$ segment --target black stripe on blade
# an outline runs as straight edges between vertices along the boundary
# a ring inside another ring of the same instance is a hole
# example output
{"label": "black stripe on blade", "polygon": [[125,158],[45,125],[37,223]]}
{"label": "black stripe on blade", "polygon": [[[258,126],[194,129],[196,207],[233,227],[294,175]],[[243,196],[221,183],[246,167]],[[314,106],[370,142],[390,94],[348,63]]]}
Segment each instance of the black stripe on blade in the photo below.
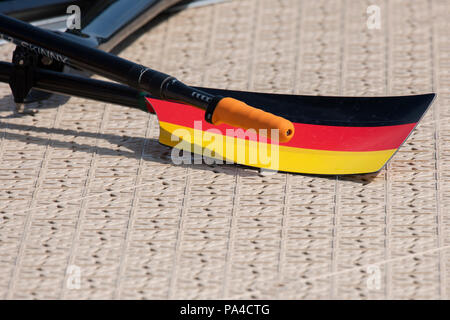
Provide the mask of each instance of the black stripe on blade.
{"label": "black stripe on blade", "polygon": [[292,95],[261,93],[204,88],[198,88],[211,94],[234,98],[245,102],[250,105],[283,117],[293,122],[311,124],[335,126],[350,126],[354,127],[369,126],[382,126],[418,123],[431,104],[435,96],[434,93],[418,95],[383,97],[336,97]]}

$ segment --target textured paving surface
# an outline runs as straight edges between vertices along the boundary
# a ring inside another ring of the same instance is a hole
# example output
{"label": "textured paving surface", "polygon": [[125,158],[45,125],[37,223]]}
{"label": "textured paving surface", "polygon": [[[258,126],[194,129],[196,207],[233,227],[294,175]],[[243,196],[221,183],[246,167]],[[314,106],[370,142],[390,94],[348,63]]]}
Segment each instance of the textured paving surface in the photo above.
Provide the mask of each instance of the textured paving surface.
{"label": "textured paving surface", "polygon": [[[418,128],[388,166],[379,175],[326,178],[285,174],[263,177],[255,170],[237,166],[177,166],[170,164],[170,149],[157,144],[158,130],[157,117],[123,107],[73,98],[67,100],[55,97],[41,105],[37,116],[12,117],[13,104],[6,84],[0,87],[0,298],[7,298],[326,298],[448,298],[450,293],[450,212],[450,47],[449,28],[450,4],[448,0],[236,0],[218,5],[184,11],[163,21],[139,37],[121,55],[199,85],[272,92],[332,95],[377,95],[437,92],[439,97]],[[372,3],[381,7],[381,30],[368,30],[366,9]],[[1,60],[9,59],[12,46],[0,47]],[[73,289],[74,277],[80,271],[80,289]]]}

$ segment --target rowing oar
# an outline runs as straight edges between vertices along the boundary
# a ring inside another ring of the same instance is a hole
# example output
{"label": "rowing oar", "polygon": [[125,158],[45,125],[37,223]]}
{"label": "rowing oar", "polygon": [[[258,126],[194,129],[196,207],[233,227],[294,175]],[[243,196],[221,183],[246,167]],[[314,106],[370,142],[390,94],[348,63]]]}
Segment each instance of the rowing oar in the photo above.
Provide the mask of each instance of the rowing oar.
{"label": "rowing oar", "polygon": [[157,71],[121,58],[103,51],[85,46],[56,34],[0,14],[0,32],[9,36],[4,38],[29,49],[34,50],[40,54],[45,53],[50,57],[55,58],[54,52],[63,56],[57,57],[64,62],[96,73],[128,85],[136,89],[144,91],[164,100],[174,100],[194,106],[205,111],[205,120],[211,124],[218,125],[223,123],[245,129],[254,129],[259,132],[265,132],[271,139],[274,131],[279,136],[275,137],[281,142],[288,142],[294,135],[294,127],[291,121],[248,105],[241,101],[228,97],[214,95],[186,85],[170,75]]}
{"label": "rowing oar", "polygon": [[[142,99],[147,91],[153,95],[147,99],[158,116],[160,127],[159,140],[162,144],[216,158],[256,167],[292,172],[316,174],[359,174],[379,171],[401,146],[417,125],[433,101],[435,94],[386,97],[336,97],[289,95],[189,87],[166,75],[92,48],[88,48],[53,33],[47,32],[10,18],[0,16],[0,33],[7,34],[4,38],[39,55],[48,56],[55,60],[97,73],[127,85],[122,85],[44,70],[34,70],[34,87],[47,91],[79,96],[143,109]],[[280,143],[251,135],[237,136],[235,127],[263,129],[281,129]],[[9,64],[0,64],[0,81],[7,81],[9,70],[14,67]],[[259,151],[269,148],[271,153],[268,161]],[[276,114],[287,120],[289,126],[275,116],[266,114]],[[239,152],[231,153],[241,147],[245,150],[244,158]],[[253,112],[264,115],[254,121]],[[247,105],[257,106],[266,113],[253,109]],[[257,160],[251,158],[253,154],[258,154]],[[277,120],[268,123],[268,118]],[[227,123],[219,124],[225,118]]]}

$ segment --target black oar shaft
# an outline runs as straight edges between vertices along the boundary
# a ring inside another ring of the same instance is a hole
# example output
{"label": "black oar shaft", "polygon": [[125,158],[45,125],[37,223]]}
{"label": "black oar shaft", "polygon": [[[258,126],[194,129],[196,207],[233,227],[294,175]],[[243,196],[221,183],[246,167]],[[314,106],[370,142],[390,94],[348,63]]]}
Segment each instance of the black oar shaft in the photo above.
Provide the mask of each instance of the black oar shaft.
{"label": "black oar shaft", "polygon": [[135,67],[133,63],[114,55],[91,48],[65,38],[53,32],[41,29],[15,19],[0,14],[0,32],[26,43],[24,45],[26,48],[30,44],[41,47],[60,54],[70,59],[70,63],[75,65],[121,82],[128,82],[130,70]]}
{"label": "black oar shaft", "polygon": [[96,73],[128,85],[138,90],[146,91],[157,97],[179,100],[186,103],[205,109],[207,108],[214,97],[208,94],[185,85],[179,81],[172,77],[159,71],[153,70],[103,51],[94,48],[88,47],[52,32],[44,30],[18,20],[0,14],[0,33],[8,35],[16,40],[20,40],[22,46],[30,47],[30,44],[36,46],[41,47],[64,56],[70,59],[69,63],[79,67]]}
{"label": "black oar shaft", "polygon": [[167,100],[176,100],[205,110],[205,120],[215,125],[226,124],[244,129],[263,130],[272,138],[279,138],[279,142],[287,142],[294,136],[294,125],[286,119],[250,106],[241,101],[228,97],[215,96],[188,86],[168,75],[145,67],[96,49],[82,45],[69,39],[48,31],[40,29],[12,18],[0,14],[0,34],[6,34],[12,37],[52,51],[68,57],[72,63],[86,69],[126,84],[136,89],[150,93],[155,96]]}
{"label": "black oar shaft", "polygon": [[[148,111],[145,101],[144,93],[124,85],[93,79],[42,69],[35,69],[33,73],[33,87],[40,90],[55,93],[86,98],[109,103],[112,103]],[[13,64],[5,62],[0,62],[0,82],[8,83],[10,79],[10,75],[14,72],[14,68]]]}

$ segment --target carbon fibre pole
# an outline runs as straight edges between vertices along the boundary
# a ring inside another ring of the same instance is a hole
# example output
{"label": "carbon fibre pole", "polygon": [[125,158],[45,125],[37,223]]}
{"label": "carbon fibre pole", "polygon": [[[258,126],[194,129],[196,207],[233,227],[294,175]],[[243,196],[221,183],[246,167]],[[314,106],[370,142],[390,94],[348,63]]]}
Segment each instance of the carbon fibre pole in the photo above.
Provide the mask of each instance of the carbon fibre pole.
{"label": "carbon fibre pole", "polygon": [[167,100],[176,100],[205,110],[205,120],[213,124],[225,123],[246,129],[251,128],[258,130],[264,129],[273,133],[272,129],[277,129],[278,140],[284,142],[289,141],[294,136],[294,126],[290,121],[247,105],[241,101],[235,99],[219,96],[215,96],[195,88],[188,86],[169,75],[132,62],[100,50],[86,46],[56,34],[0,14],[0,33],[6,35],[5,39],[27,48],[34,46],[52,53],[59,54],[64,62],[91,71],[139,90],[147,92],[156,97]]}

